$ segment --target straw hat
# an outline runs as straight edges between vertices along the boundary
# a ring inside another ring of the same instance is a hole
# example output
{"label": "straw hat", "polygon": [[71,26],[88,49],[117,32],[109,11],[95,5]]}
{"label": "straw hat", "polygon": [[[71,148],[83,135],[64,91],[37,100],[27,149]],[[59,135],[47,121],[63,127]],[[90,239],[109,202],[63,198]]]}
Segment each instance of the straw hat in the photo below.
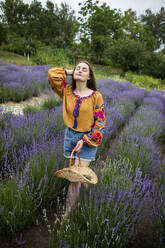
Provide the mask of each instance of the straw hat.
{"label": "straw hat", "polygon": [[73,148],[73,151],[72,151],[69,163],[69,168],[64,168],[60,170],[56,171],[54,175],[57,177],[64,178],[72,182],[81,182],[86,183],[97,184],[98,180],[97,176],[91,168],[83,166],[81,166],[80,161],[80,156],[78,152],[79,163],[77,167],[76,165],[71,166],[72,157],[75,150]]}

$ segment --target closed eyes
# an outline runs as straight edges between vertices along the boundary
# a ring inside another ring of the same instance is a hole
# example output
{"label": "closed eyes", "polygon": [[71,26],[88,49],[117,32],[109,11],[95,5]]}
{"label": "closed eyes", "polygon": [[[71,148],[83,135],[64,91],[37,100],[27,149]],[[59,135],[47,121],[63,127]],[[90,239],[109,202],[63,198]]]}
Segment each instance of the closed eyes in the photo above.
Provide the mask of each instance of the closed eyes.
{"label": "closed eyes", "polygon": [[[83,70],[81,71],[87,72],[87,68],[85,67],[81,69]],[[76,70],[80,70],[80,67],[77,67]]]}

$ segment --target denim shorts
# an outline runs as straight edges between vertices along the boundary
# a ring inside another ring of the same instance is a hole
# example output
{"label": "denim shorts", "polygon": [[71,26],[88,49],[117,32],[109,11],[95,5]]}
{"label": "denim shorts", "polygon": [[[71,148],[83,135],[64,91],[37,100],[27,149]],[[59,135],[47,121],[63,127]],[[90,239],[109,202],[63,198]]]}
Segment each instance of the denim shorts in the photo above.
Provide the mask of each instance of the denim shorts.
{"label": "denim shorts", "polygon": [[[64,145],[64,157],[69,158],[70,158],[72,150],[73,150],[77,143],[77,142],[83,138],[84,134],[89,133],[87,132],[77,132],[67,127],[65,130]],[[93,161],[95,160],[95,156],[97,151],[97,147],[92,147],[87,145],[83,145],[83,146],[79,154],[80,154],[80,159],[86,161]],[[72,158],[78,158],[78,156],[77,152],[74,152]]]}

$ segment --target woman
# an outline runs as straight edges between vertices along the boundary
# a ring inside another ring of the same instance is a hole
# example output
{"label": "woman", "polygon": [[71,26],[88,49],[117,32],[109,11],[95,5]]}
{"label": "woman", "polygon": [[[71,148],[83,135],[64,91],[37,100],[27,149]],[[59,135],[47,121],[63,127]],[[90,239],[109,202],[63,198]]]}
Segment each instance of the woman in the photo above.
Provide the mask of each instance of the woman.
{"label": "woman", "polygon": [[[98,145],[101,143],[104,129],[105,125],[105,118],[103,102],[102,95],[98,92],[96,88],[96,84],[93,71],[89,63],[85,61],[78,63],[73,70],[69,70],[62,68],[51,68],[48,72],[48,77],[49,83],[51,87],[63,100],[63,118],[65,123],[67,127],[66,128],[64,140],[64,156],[69,159],[73,149],[80,154],[80,160],[81,166],[89,166],[90,162],[95,160],[95,157]],[[65,216],[67,216],[71,208],[74,204],[78,196],[81,185],[81,183],[70,183],[68,190],[66,202],[66,212]],[[72,86],[66,84],[66,75],[72,75]],[[72,158],[75,165],[78,165],[78,158],[77,153],[74,153]]]}

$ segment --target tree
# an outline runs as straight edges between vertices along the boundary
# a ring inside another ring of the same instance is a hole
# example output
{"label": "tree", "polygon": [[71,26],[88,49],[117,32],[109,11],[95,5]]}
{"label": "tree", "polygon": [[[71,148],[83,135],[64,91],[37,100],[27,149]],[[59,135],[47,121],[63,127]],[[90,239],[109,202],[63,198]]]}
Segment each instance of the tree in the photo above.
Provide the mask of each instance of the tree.
{"label": "tree", "polygon": [[93,4],[92,0],[87,0],[83,7],[81,7],[81,9],[79,13],[83,16],[78,19],[81,23],[81,30],[82,34],[80,37],[80,39],[88,38],[91,45],[90,48],[92,54],[93,52],[96,57],[96,63],[99,63],[101,59],[105,56],[106,51],[109,47],[112,40],[118,37],[120,32],[120,14],[116,10],[110,9],[110,7],[106,5],[106,3],[103,4],[99,7],[98,5],[99,1],[94,2]]}
{"label": "tree", "polygon": [[2,12],[2,19],[3,23],[7,25],[10,32],[19,34],[20,36],[24,36],[24,25],[26,24],[27,20],[27,14],[28,4],[24,4],[22,0],[5,0],[3,3],[1,0],[0,4],[0,8]]}
{"label": "tree", "polygon": [[0,45],[5,42],[7,41],[7,30],[6,26],[2,23],[0,21]]}
{"label": "tree", "polygon": [[116,40],[111,48],[110,53],[110,57],[115,65],[120,67],[121,69],[122,67],[123,72],[130,71],[128,70],[134,71],[139,73],[142,72],[146,64],[146,59],[148,52],[142,43],[139,41],[129,39],[125,39],[123,40]]}
{"label": "tree", "polygon": [[57,42],[57,46],[60,47],[64,48],[69,47],[71,46],[79,27],[78,23],[75,16],[75,11],[71,9],[69,5],[65,3],[61,3],[61,8],[56,12],[58,20],[58,25],[56,41]]}
{"label": "tree", "polygon": [[[10,38],[13,33],[14,38],[16,34],[16,36],[24,37],[26,41],[25,47],[31,50],[31,46],[35,43],[33,41],[39,40],[46,45],[50,45],[54,46],[61,47],[71,46],[76,34],[78,27],[78,23],[75,17],[75,12],[66,4],[62,3],[60,8],[49,0],[47,0],[46,6],[47,7],[43,8],[41,2],[37,0],[33,0],[30,4],[24,4],[22,0],[5,0],[4,2],[0,1],[0,8],[2,12],[2,23],[7,26],[10,33]],[[12,42],[12,40],[9,39],[9,42]]]}
{"label": "tree", "polygon": [[165,9],[163,6],[157,14],[151,13],[153,12],[149,9],[146,10],[146,15],[141,15],[141,21],[145,27],[147,29],[145,30],[150,30],[150,31],[155,39],[156,39],[157,43],[157,48],[158,48],[162,45],[160,44],[165,44]]}
{"label": "tree", "polygon": [[121,21],[122,33],[121,38],[124,39],[130,39],[142,42],[145,47],[149,50],[152,51],[156,49],[156,41],[152,34],[150,30],[146,29],[146,28],[138,19],[136,15],[136,12],[131,9],[129,9],[125,11],[123,16],[122,17]]}

